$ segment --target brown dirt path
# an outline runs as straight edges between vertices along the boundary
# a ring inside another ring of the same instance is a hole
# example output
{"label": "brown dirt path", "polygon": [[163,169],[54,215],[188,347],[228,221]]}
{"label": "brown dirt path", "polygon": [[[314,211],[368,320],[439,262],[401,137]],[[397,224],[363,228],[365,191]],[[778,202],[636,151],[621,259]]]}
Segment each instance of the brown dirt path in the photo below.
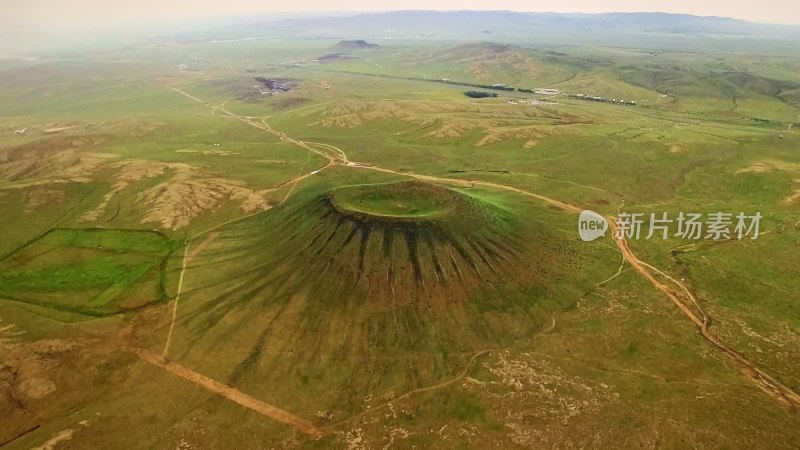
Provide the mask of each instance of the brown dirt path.
{"label": "brown dirt path", "polygon": [[[664,294],[679,308],[681,312],[695,324],[703,337],[730,357],[738,364],[743,375],[785,407],[793,410],[800,407],[800,395],[790,388],[777,380],[711,332],[708,317],[685,286],[681,283],[665,274],[661,274],[677,285],[688,294],[689,298],[699,311],[699,315],[692,310],[681,298],[679,294],[656,278],[651,271],[652,266],[639,260],[630,247],[627,239],[613,239],[626,261],[655,287]],[[608,218],[612,234],[616,234],[617,226],[613,217]]]}
{"label": "brown dirt path", "polygon": [[325,435],[325,431],[312,423],[287,411],[252,397],[231,386],[222,383],[192,370],[169,360],[136,345],[132,341],[131,334],[132,330],[129,328],[122,331],[119,336],[124,350],[135,355],[142,360],[152,365],[165,370],[209,391],[226,398],[242,406],[278,422],[288,425],[305,434],[315,438]]}

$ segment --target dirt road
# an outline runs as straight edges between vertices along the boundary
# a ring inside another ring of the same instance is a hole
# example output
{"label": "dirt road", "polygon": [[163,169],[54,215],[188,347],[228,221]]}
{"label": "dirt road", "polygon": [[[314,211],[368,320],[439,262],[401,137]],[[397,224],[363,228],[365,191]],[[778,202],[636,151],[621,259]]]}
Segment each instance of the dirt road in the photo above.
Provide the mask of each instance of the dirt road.
{"label": "dirt road", "polygon": [[332,156],[326,152],[315,148],[311,145],[299,140],[290,137],[282,132],[274,130],[262,119],[258,122],[249,117],[241,116],[235,114],[226,109],[224,105],[213,105],[190,94],[178,88],[172,88],[172,90],[194,101],[207,106],[212,109],[212,112],[219,112],[222,116],[237,120],[254,127],[258,128],[271,134],[277,137],[281,140],[291,143],[323,157],[332,162],[337,162],[338,158]]}
{"label": "dirt road", "polygon": [[231,386],[224,384],[153,353],[133,343],[131,337],[131,329],[121,331],[119,336],[125,350],[135,355],[145,362],[165,370],[209,391],[226,398],[242,406],[278,422],[288,425],[305,434],[315,438],[325,434],[324,430],[301,418],[287,411],[252,397]]}
{"label": "dirt road", "polygon": [[[709,342],[732,358],[740,367],[742,374],[752,381],[761,389],[785,407],[792,409],[800,407],[800,395],[790,388],[777,380],[711,332],[708,317],[686,286],[650,265],[640,260],[630,248],[628,239],[613,239],[625,259],[635,270],[672,301],[684,315],[696,325],[701,335]],[[654,276],[653,269],[683,290],[698,311],[697,313],[690,308],[677,292],[666,285]],[[609,217],[609,224],[613,235],[617,233],[617,225],[614,217]]]}
{"label": "dirt road", "polygon": [[370,164],[361,163],[357,163],[350,166],[359,169],[377,171],[432,182],[454,185],[462,187],[483,186],[512,192],[533,198],[552,205],[569,212],[580,213],[584,208],[557,200],[549,197],[527,191],[511,186],[479,180],[460,179],[448,178],[412,173],[414,172],[401,172],[384,168]]}

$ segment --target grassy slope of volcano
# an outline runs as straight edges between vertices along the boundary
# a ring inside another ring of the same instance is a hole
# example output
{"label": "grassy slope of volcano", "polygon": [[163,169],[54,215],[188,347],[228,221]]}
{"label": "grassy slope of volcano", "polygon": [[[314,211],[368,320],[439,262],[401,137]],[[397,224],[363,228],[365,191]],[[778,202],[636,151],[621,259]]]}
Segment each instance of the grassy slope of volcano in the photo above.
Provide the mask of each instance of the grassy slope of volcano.
{"label": "grassy slope of volcano", "polygon": [[459,372],[476,351],[499,348],[518,339],[527,339],[548,324],[555,313],[573,303],[606,273],[598,267],[615,262],[614,254],[601,246],[581,244],[574,235],[544,223],[544,219],[570,225],[575,218],[517,198],[469,189],[460,191],[416,182],[351,186],[325,190],[305,189],[284,206],[224,228],[189,267],[170,356],[182,363],[264,399],[310,415],[328,408],[338,417],[360,412],[365,396],[384,396],[434,384]]}

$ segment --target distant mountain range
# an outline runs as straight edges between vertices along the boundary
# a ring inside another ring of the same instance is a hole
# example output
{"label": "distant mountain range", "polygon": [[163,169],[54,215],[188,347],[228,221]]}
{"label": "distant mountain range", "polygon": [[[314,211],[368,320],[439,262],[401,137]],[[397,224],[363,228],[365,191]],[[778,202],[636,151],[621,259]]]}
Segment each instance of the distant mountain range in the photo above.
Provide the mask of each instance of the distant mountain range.
{"label": "distant mountain range", "polygon": [[682,14],[654,13],[613,13],[589,14],[533,13],[505,11],[409,11],[358,14],[350,16],[323,17],[298,19],[287,19],[271,22],[261,22],[260,25],[279,32],[329,38],[350,38],[393,39],[422,37],[465,38],[480,39],[480,35],[497,35],[509,40],[525,38],[545,39],[558,44],[575,44],[600,36],[613,44],[617,41],[631,41],[631,35],[649,35],[651,42],[683,36],[730,38],[776,38],[788,40],[800,40],[800,27],[754,23],[735,19],[720,17],[705,17]]}

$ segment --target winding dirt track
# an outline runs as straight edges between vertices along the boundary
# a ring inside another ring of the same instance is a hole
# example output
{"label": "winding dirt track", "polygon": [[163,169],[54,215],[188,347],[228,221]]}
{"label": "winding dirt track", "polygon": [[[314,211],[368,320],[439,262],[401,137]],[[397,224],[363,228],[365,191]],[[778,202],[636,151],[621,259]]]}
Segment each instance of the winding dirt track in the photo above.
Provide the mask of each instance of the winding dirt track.
{"label": "winding dirt track", "polygon": [[[640,260],[631,249],[627,239],[613,239],[625,261],[651,284],[669,298],[687,318],[695,324],[703,337],[734,360],[746,377],[786,408],[793,409],[800,407],[800,396],[789,387],[781,383],[738,352],[711,332],[709,328],[709,319],[687,287],[664,272]],[[283,132],[275,130],[262,118],[257,122],[251,118],[239,116],[225,109],[223,105],[213,105],[176,88],[171,89],[176,92],[211,108],[222,116],[237,120],[260,129],[285,141],[326,158],[328,163],[325,168],[335,165],[342,165],[362,170],[370,170],[428,181],[466,187],[478,185],[512,192],[542,201],[570,213],[580,213],[584,208],[511,186],[485,181],[447,178],[406,172],[400,172],[370,164],[351,162],[340,148],[327,144],[306,142],[289,136]],[[311,436],[322,436],[324,430],[286,411],[251,397],[234,388],[228,386],[166,359],[177,310],[176,300],[169,336],[162,356],[129,344],[126,349],[146,362],[162,368],[212,392],[216,393],[274,420],[287,424]],[[393,402],[417,393],[446,386],[462,378],[478,357],[490,351],[475,353],[462,374],[455,378],[436,385],[411,391],[377,408],[385,407]],[[680,294],[659,280],[656,275],[663,277],[683,291],[688,302],[681,298]],[[187,246],[177,295],[179,299],[186,265],[186,259],[189,255]],[[308,173],[291,180],[292,189],[301,181],[313,173]],[[608,217],[610,229],[616,235],[617,225],[614,217]],[[220,225],[201,234],[217,229]],[[697,311],[689,306],[689,301]],[[359,417],[366,412],[347,420]]]}
{"label": "winding dirt track", "polygon": [[[800,396],[794,390],[777,380],[711,332],[708,317],[698,305],[690,291],[681,283],[665,274],[660,273],[685,291],[699,310],[699,317],[681,298],[679,294],[658,280],[651,271],[661,272],[652,266],[639,260],[630,248],[629,243],[626,239],[614,239],[619,249],[626,261],[655,287],[666,295],[681,311],[688,318],[695,324],[704,338],[729,356],[740,366],[741,372],[761,389],[772,397],[782,405],[790,409],[800,408]],[[609,225],[615,235],[617,230],[617,225],[613,217],[609,217]]]}

